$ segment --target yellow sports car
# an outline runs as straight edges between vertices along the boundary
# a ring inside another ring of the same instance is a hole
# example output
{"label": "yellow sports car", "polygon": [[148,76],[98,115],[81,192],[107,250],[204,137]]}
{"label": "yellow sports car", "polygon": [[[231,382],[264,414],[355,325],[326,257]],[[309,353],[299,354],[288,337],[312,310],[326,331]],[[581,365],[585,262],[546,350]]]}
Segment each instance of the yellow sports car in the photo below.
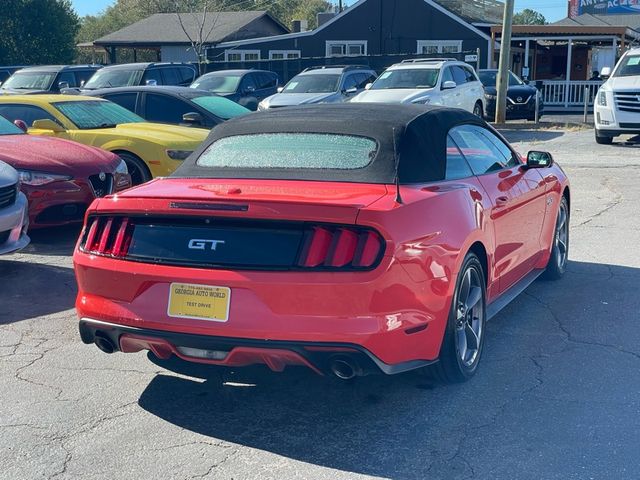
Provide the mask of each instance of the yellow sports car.
{"label": "yellow sports car", "polygon": [[22,95],[20,96],[0,96],[0,114],[25,129],[31,134],[51,136],[73,140],[88,145],[99,147],[117,154],[126,162],[134,184],[143,183],[157,176],[165,176],[173,172],[182,162],[208,136],[209,130],[189,127],[150,123],[126,109],[112,102],[97,98],[72,95]]}

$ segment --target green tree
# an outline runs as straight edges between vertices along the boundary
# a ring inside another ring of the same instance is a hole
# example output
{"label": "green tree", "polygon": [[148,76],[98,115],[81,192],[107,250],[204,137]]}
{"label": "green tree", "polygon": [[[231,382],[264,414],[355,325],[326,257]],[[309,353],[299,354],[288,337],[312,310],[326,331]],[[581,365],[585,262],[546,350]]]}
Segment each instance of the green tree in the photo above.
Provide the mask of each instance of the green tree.
{"label": "green tree", "polygon": [[0,64],[9,65],[13,64],[22,65],[62,63],[71,63],[75,56],[75,38],[79,28],[79,20],[71,5],[70,0],[3,0],[0,12]]}
{"label": "green tree", "polygon": [[546,18],[540,13],[531,9],[525,9],[520,12],[515,14],[513,20],[513,25],[543,25],[547,23]]}

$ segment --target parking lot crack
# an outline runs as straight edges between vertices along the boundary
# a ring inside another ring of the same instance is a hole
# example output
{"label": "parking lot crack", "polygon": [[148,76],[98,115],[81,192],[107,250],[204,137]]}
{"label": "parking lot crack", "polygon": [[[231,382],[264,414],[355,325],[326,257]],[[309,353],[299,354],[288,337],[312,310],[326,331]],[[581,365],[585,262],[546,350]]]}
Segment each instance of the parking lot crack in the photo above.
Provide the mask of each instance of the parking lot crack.
{"label": "parking lot crack", "polygon": [[189,477],[190,480],[201,478],[206,478],[211,475],[213,471],[224,464],[234,456],[238,453],[238,449],[234,449],[226,455],[219,461],[211,465],[204,474],[200,474]]}

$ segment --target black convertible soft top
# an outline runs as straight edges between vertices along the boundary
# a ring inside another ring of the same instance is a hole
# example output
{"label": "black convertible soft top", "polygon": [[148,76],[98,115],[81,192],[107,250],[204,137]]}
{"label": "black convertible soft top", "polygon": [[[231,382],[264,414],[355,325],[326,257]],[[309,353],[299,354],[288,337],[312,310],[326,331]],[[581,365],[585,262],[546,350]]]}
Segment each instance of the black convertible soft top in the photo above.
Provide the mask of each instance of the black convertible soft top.
{"label": "black convertible soft top", "polygon": [[[485,122],[471,113],[464,110],[420,105],[347,104],[290,107],[255,113],[233,119],[215,127],[203,143],[172,176],[186,178],[225,178],[339,181],[366,183],[394,183],[397,177],[402,184],[431,182],[444,179],[446,164],[446,135],[452,127],[463,124],[472,124],[487,126]],[[378,148],[376,155],[366,167],[354,170],[282,168],[252,169],[201,166],[196,163],[203,152],[213,143],[222,138],[241,135],[253,135],[267,133],[323,133],[367,137],[377,142]]]}

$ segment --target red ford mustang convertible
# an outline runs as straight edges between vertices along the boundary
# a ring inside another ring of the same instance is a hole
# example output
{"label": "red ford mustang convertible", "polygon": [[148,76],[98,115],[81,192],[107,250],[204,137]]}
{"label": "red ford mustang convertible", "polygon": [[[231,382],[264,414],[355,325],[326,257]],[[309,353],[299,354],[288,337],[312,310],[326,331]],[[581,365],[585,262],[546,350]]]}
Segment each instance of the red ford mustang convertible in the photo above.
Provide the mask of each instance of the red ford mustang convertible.
{"label": "red ford mustang convertible", "polygon": [[288,365],[304,365],[319,373],[331,373],[343,379],[375,372],[392,374],[428,366],[445,382],[462,382],[475,374],[483,349],[486,322],[542,273],[555,280],[563,275],[567,261],[570,193],[567,178],[547,152],[530,152],[525,162],[496,131],[471,113],[438,107],[347,104],[288,108],[250,115],[220,125],[172,177],[159,179],[117,195],[96,200],[87,213],[86,224],[73,257],[79,288],[77,303],[82,341],[96,344],[103,352],[148,350],[162,360],[174,356],[188,361],[235,367],[261,363],[278,372]]}

